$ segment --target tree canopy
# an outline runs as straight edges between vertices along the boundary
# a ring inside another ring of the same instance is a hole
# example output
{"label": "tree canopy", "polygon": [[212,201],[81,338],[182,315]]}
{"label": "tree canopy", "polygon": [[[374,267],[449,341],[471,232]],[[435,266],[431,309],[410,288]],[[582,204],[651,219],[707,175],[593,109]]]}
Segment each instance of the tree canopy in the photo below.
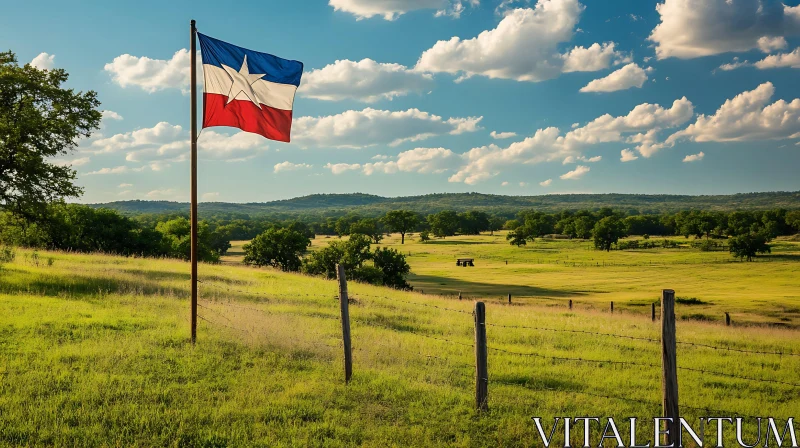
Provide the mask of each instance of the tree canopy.
{"label": "tree canopy", "polygon": [[87,137],[100,126],[101,113],[98,109],[100,104],[94,91],[80,92],[62,87],[69,77],[64,69],[41,70],[29,64],[19,66],[15,54],[9,51],[0,53],[0,208],[31,220],[43,217],[47,204],[82,194],[82,189],[74,184],[76,173],[70,166],[54,162],[51,158],[69,155],[77,146],[81,138]]}

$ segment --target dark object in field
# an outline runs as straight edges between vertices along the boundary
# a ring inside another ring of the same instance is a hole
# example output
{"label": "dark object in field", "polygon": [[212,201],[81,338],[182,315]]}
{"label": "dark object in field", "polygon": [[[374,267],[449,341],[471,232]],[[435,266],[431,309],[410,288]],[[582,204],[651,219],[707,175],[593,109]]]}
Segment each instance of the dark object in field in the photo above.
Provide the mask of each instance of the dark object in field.
{"label": "dark object in field", "polygon": [[474,267],[474,259],[470,258],[460,258],[458,259],[457,260],[457,266],[463,266],[465,267],[470,266]]}
{"label": "dark object in field", "polygon": [[488,411],[488,372],[487,359],[488,351],[486,339],[485,306],[483,302],[476,302],[474,310],[474,318],[475,328],[474,332],[475,338],[474,344],[476,365],[475,374],[476,385],[475,394],[476,409],[479,411]]}
{"label": "dark object in field", "polygon": [[707,302],[702,301],[696,298],[692,297],[693,298],[676,298],[675,301],[676,303],[684,305],[697,305],[706,304]]}
{"label": "dark object in field", "polygon": [[726,326],[730,326],[731,324],[731,320],[730,316],[728,312],[725,312],[725,318]]}

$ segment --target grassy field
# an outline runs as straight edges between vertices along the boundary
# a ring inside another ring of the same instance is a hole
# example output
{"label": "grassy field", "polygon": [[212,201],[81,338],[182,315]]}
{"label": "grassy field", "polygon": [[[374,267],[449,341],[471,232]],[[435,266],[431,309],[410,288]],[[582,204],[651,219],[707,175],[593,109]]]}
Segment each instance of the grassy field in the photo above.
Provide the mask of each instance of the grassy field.
{"label": "grassy field", "polygon": [[[514,302],[566,308],[570,298],[576,307],[608,311],[613,300],[616,312],[650,315],[650,304],[659,300],[661,289],[674,289],[679,299],[690,299],[690,304],[678,309],[679,318],[718,322],[723,322],[728,311],[734,324],[762,324],[800,328],[800,242],[783,239],[774,242],[772,252],[752,262],[739,262],[727,252],[704,252],[692,248],[636,250],[603,252],[594,250],[589,241],[541,240],[522,248],[510,246],[505,239],[505,231],[494,235],[460,236],[420,243],[412,235],[401,247],[399,234],[385,238],[382,245],[395,248],[405,253],[412,270],[409,281],[417,292],[439,295],[459,295],[491,301],[506,301],[510,293]],[[236,242],[225,260],[229,264],[239,263],[243,257],[242,242]],[[456,267],[455,260],[460,257],[475,257],[475,267]],[[314,249],[336,238],[321,236],[313,241]],[[688,244],[689,240],[675,237],[669,239]]]}
{"label": "grassy field", "polygon": [[[335,282],[231,264],[200,266],[201,319],[197,346],[188,343],[189,264],[170,260],[130,259],[109,256],[19,251],[15,262],[2,266],[0,280],[0,446],[98,446],[540,446],[531,417],[575,416],[652,417],[660,412],[660,344],[647,341],[571,332],[586,331],[658,339],[659,324],[630,311],[634,300],[654,301],[661,286],[675,287],[679,295],[721,301],[726,292],[704,290],[703,277],[715,288],[729,281],[754,291],[762,286],[785,295],[786,306],[797,303],[790,286],[794,264],[787,262],[622,268],[576,268],[532,262],[532,257],[557,257],[544,249],[561,246],[581,257],[620,263],[624,253],[600,254],[585,251],[579,243],[541,243],[525,249],[503,249],[490,259],[488,237],[425,244],[409,244],[415,284],[426,294],[401,292],[351,283],[354,378],[348,386],[343,380]],[[685,370],[679,371],[682,412],[687,418],[736,413],[784,418],[800,414],[797,386],[775,382],[797,383],[800,356],[743,353],[680,344],[678,365],[765,380],[756,381]],[[745,326],[732,330],[716,323],[682,320],[678,322],[678,341],[747,350],[800,353],[800,340],[792,329]],[[487,301],[489,356],[489,413],[478,416],[473,409],[473,301],[433,295],[473,285],[472,295],[512,293],[543,298],[509,306],[498,299]],[[575,296],[581,305],[596,304],[611,297],[628,297],[626,312],[611,315],[598,307],[579,306],[572,312],[545,304],[547,295],[560,300]],[[477,258],[476,268],[456,268],[451,258],[466,251]],[[762,316],[741,294],[730,299],[747,315]],[[652,440],[652,428],[640,427],[640,439]],[[696,306],[678,305],[678,314],[694,312]],[[553,357],[610,362],[560,361]],[[679,259],[637,253],[631,256]],[[580,440],[582,431],[576,428],[573,441]]]}

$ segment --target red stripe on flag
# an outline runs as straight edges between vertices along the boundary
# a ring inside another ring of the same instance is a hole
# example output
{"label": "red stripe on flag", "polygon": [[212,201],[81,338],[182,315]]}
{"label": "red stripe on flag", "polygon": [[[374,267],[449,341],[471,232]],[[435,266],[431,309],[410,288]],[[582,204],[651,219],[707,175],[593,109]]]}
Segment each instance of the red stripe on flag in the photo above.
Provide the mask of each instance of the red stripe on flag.
{"label": "red stripe on flag", "polygon": [[252,101],[235,100],[226,105],[227,96],[223,95],[204,93],[203,128],[215,126],[224,126],[235,127],[247,132],[255,133],[270,139],[289,143],[292,120],[292,111],[273,108],[263,105],[259,108]]}

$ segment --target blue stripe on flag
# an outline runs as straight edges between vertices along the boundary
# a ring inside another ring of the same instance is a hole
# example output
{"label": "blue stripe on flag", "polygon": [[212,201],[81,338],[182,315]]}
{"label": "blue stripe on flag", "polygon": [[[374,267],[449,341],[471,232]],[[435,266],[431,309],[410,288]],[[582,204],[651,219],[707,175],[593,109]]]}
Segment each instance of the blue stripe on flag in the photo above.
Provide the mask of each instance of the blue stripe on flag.
{"label": "blue stripe on flag", "polygon": [[241,67],[246,54],[250,74],[266,74],[262,79],[272,82],[284,84],[292,84],[299,87],[303,68],[302,62],[285,59],[269,54],[246,49],[197,33],[200,43],[203,64],[209,64],[217,66],[224,64],[237,70],[237,72]]}

